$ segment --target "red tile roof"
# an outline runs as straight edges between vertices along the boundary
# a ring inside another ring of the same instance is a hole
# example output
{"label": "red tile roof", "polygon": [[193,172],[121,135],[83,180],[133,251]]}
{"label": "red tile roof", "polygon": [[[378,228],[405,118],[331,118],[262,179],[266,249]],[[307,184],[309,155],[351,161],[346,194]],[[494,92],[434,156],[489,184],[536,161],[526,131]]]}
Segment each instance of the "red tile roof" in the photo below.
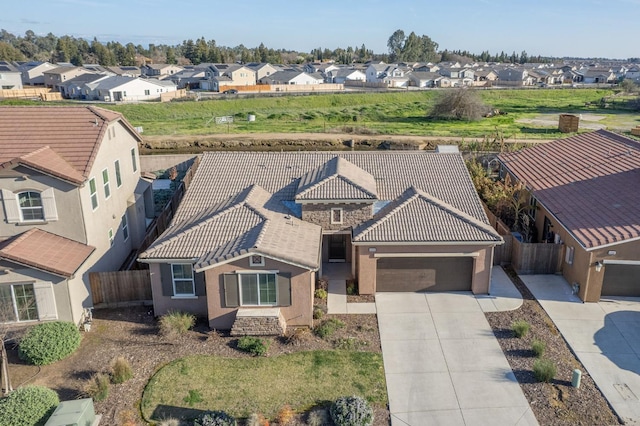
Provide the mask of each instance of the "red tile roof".
{"label": "red tile roof", "polygon": [[[121,114],[95,107],[12,107],[0,107],[0,168],[12,167],[19,163],[76,183],[84,182],[88,176],[109,123],[120,120],[129,131],[138,138],[137,134],[127,121],[122,118]],[[48,151],[40,151],[48,147]]]}
{"label": "red tile roof", "polygon": [[640,237],[640,142],[603,130],[578,135],[529,148],[513,153],[501,154],[499,158],[510,172],[532,189],[536,198],[567,228],[581,245],[588,249]]}
{"label": "red tile roof", "polygon": [[96,248],[35,228],[13,237],[0,243],[0,258],[11,261],[70,278]]}

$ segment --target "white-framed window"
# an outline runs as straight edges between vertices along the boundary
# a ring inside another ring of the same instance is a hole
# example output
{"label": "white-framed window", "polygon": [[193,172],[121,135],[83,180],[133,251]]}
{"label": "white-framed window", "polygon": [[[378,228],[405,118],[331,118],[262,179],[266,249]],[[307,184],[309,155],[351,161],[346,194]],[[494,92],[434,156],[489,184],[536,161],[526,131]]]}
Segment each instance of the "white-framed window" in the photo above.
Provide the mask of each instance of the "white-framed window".
{"label": "white-framed window", "polygon": [[150,95],[150,91],[149,89],[145,89],[144,93],[147,97],[148,96]]}
{"label": "white-framed window", "polygon": [[276,273],[265,272],[259,273],[238,273],[240,288],[240,304],[244,306],[273,306],[277,305],[277,278]]}
{"label": "white-framed window", "polygon": [[265,261],[263,256],[259,255],[251,255],[249,258],[249,264],[251,267],[260,266],[265,266]]}
{"label": "white-framed window", "polygon": [[174,296],[178,297],[183,296],[195,296],[195,289],[193,271],[191,264],[171,264],[172,273],[173,291]]}
{"label": "white-framed window", "polygon": [[114,233],[112,228],[111,227],[108,231],[108,238],[110,246],[113,246],[114,244]]}
{"label": "white-framed window", "polygon": [[125,213],[121,219],[121,226],[123,233],[123,237],[125,241],[128,239],[129,235],[128,225],[128,221],[126,211]]}
{"label": "white-framed window", "polygon": [[34,221],[44,221],[44,210],[40,193],[35,191],[25,191],[17,194],[21,218],[21,221],[25,222]]}
{"label": "white-framed window", "polygon": [[116,183],[118,188],[121,187],[122,183],[121,173],[120,169],[120,165],[119,160],[115,160],[114,164],[115,170]]}
{"label": "white-framed window", "polygon": [[132,164],[133,172],[135,173],[137,170],[137,161],[135,148],[132,148],[130,152],[131,154]]}
{"label": "white-framed window", "polygon": [[105,199],[107,199],[111,196],[110,190],[110,186],[108,169],[105,168],[102,172],[102,176],[103,184]]}
{"label": "white-framed window", "polygon": [[11,322],[34,321],[39,319],[35,293],[33,284],[14,284],[0,286],[0,307],[2,314],[0,318],[0,323],[5,322]]}
{"label": "white-framed window", "polygon": [[89,181],[89,186],[90,194],[92,209],[95,210],[98,208],[98,201],[97,188],[95,178],[91,178]]}
{"label": "white-framed window", "polygon": [[330,223],[333,224],[342,224],[343,222],[343,209],[341,208],[331,208],[330,213]]}

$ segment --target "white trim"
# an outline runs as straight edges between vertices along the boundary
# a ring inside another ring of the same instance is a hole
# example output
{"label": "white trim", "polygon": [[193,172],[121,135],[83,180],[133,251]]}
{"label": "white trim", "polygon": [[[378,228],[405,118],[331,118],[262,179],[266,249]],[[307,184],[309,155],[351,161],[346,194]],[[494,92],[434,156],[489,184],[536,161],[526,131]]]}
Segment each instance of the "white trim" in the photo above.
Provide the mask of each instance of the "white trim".
{"label": "white trim", "polygon": [[[253,255],[249,256],[249,265],[250,267],[259,266],[265,266],[265,260],[264,256],[257,254],[251,254]],[[254,262],[254,257],[258,257],[260,258],[260,262]]]}
{"label": "white trim", "polygon": [[108,233],[108,238],[110,247],[112,247],[114,245],[115,239],[115,235],[113,231],[113,228],[109,228]]}
{"label": "white trim", "polygon": [[198,296],[186,295],[175,295],[170,297],[172,298],[170,299],[177,300],[185,299],[188,300],[194,300],[198,299]]}
{"label": "white trim", "polygon": [[[122,241],[127,241],[129,238],[130,234],[128,221],[127,212],[125,211],[121,218],[121,227],[123,232],[123,236],[124,240]],[[125,231],[126,228],[126,233]]]}
{"label": "white trim", "polygon": [[[95,211],[99,206],[98,192],[97,187],[97,183],[95,177],[95,176],[89,178],[88,183],[88,187],[90,194],[90,203],[92,207],[92,211]],[[91,182],[93,181],[94,182],[95,192],[92,193],[91,186]],[[96,203],[94,208],[92,197],[93,198],[94,194],[96,198]]]}
{"label": "white trim", "polygon": [[[236,272],[236,275],[238,275],[238,296],[239,308],[246,307],[277,307],[279,302],[278,281],[278,272],[266,271],[259,271],[250,271]],[[259,275],[270,275],[274,277],[275,293],[275,303],[263,304],[260,303],[260,282]],[[258,304],[244,304],[242,298],[242,287],[243,285],[241,275],[245,275],[247,276],[252,275],[256,276],[256,292]]]}
{"label": "white trim", "polygon": [[265,273],[271,273],[276,274],[280,273],[280,270],[248,270],[240,269],[242,270],[237,270],[233,271],[233,273],[238,274],[246,274]]}
{"label": "white trim", "polygon": [[[254,255],[257,253],[246,253],[241,255],[231,258],[199,268],[194,268],[194,271],[198,273],[223,265],[240,260],[252,255]],[[311,271],[317,271],[319,267],[312,267],[288,260],[280,258],[270,255],[266,255],[261,253],[262,256],[269,259],[284,263],[304,269]],[[156,259],[151,261],[142,259],[141,262],[152,263],[166,263],[167,261],[158,260]],[[198,259],[196,257],[193,262],[196,263]]]}
{"label": "white trim", "polygon": [[429,258],[452,257],[470,257],[474,258],[479,257],[479,252],[467,253],[379,253],[377,252],[372,254],[374,258],[404,258],[408,257],[417,258]]}
{"label": "white trim", "polygon": [[[195,272],[192,263],[172,263],[170,264],[172,279],[173,294],[172,298],[185,298],[192,297],[197,298],[195,288]],[[176,279],[174,275],[174,271],[173,266],[175,265],[189,265],[191,272],[191,279],[183,278],[178,278],[179,281],[191,281],[193,293],[186,293],[176,294]]]}
{"label": "white trim", "polygon": [[122,186],[122,171],[120,167],[120,161],[121,160],[118,159],[114,160],[114,170],[116,183],[116,187],[119,188]]}
{"label": "white trim", "polygon": [[[585,248],[586,251],[589,252],[596,250],[613,246],[618,246],[626,243],[635,241],[640,240],[640,236],[632,238],[623,240],[605,244],[589,248]],[[581,247],[583,247],[584,248],[585,247],[581,245]]]}
{"label": "white trim", "polygon": [[609,259],[605,259],[602,261],[604,265],[610,264],[613,265],[633,265],[640,266],[640,260],[623,260]]}
{"label": "white trim", "polygon": [[[110,180],[108,168],[104,168],[101,172],[102,179],[103,183],[103,190],[105,194],[105,200],[109,199],[112,195],[110,185]],[[105,171],[106,173],[106,181],[105,178]]]}

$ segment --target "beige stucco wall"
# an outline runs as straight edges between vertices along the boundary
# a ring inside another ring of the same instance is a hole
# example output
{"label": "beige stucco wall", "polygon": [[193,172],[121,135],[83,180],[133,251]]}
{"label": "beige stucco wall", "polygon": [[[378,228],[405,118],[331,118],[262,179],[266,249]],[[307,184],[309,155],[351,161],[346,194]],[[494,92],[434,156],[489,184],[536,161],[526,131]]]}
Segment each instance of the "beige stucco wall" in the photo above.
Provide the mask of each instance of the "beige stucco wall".
{"label": "beige stucco wall", "polygon": [[153,263],[149,265],[153,299],[154,315],[159,316],[166,314],[169,310],[179,310],[192,313],[201,317],[207,318],[207,296],[197,296],[190,298],[173,298],[169,296],[163,296],[160,268],[160,264]]}
{"label": "beige stucco wall", "polygon": [[245,67],[241,67],[231,73],[232,85],[256,85],[256,72],[249,68]]}
{"label": "beige stucco wall", "polygon": [[[305,326],[311,327],[313,320],[312,316],[313,306],[313,294],[315,283],[315,273],[281,262],[265,258],[265,266],[255,267],[249,267],[249,258],[244,258],[206,271],[206,290],[207,294],[209,326],[213,329],[221,329],[226,330],[232,327],[238,308],[226,308],[224,301],[224,289],[222,277],[223,273],[231,273],[236,271],[259,270],[266,270],[291,273],[291,306],[279,307],[288,327]],[[260,307],[251,307],[258,309]]]}
{"label": "beige stucco wall", "polygon": [[[349,229],[371,218],[373,214],[373,207],[371,203],[337,203],[307,204],[302,204],[302,220],[319,225],[326,231],[331,230],[335,231]],[[331,209],[338,208],[343,209],[343,219],[342,224],[331,224]]]}
{"label": "beige stucco wall", "polygon": [[[594,250],[588,254],[590,254],[586,284],[586,288],[584,289],[585,301],[591,302],[599,301],[601,292],[603,280],[607,265],[605,265],[598,273],[595,269],[595,263],[599,261],[610,260],[625,260],[640,261],[640,240],[636,240]],[[609,251],[615,251],[615,254],[609,255]]]}
{"label": "beige stucco wall", "polygon": [[[474,259],[474,271],[472,279],[472,292],[475,294],[484,294],[490,292],[490,285],[492,261],[493,246],[453,245],[445,245],[441,246],[429,245],[410,245],[398,246],[378,245],[373,244],[369,245],[356,245],[356,262],[359,293],[364,294],[375,294],[376,288],[376,272],[377,258],[374,254],[393,253],[405,253],[409,254],[416,253],[473,253],[478,255]],[[375,252],[369,252],[370,248],[375,248]]]}

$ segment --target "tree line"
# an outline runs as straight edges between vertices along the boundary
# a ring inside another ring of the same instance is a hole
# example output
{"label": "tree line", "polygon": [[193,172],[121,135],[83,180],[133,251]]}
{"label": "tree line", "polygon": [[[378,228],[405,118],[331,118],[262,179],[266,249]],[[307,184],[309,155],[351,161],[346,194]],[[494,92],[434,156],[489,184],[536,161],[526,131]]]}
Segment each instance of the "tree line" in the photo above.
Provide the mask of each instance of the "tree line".
{"label": "tree line", "polygon": [[539,56],[530,56],[525,52],[508,54],[504,52],[492,54],[487,51],[477,54],[462,50],[439,50],[439,44],[426,35],[417,35],[414,31],[407,35],[399,28],[389,38],[387,43],[388,53],[375,53],[364,45],[351,47],[331,49],[319,47],[307,52],[300,52],[292,50],[267,48],[262,42],[258,47],[248,48],[241,44],[235,47],[218,46],[215,40],[202,37],[196,40],[188,39],[177,45],[157,44],[150,44],[146,47],[138,44],[113,41],[102,43],[95,38],[91,41],[67,35],[57,36],[51,33],[44,36],[37,35],[31,30],[25,32],[24,36],[15,35],[3,29],[0,32],[0,61],[20,61],[31,60],[57,62],[69,62],[75,65],[96,63],[107,66],[131,66],[140,64],[139,55],[148,58],[155,63],[168,63],[184,65],[208,62],[217,63],[234,63],[265,62],[279,64],[290,63],[290,64],[330,60],[341,64],[362,63],[369,61],[398,62],[405,62],[476,61],[510,63],[547,62],[553,59]]}

